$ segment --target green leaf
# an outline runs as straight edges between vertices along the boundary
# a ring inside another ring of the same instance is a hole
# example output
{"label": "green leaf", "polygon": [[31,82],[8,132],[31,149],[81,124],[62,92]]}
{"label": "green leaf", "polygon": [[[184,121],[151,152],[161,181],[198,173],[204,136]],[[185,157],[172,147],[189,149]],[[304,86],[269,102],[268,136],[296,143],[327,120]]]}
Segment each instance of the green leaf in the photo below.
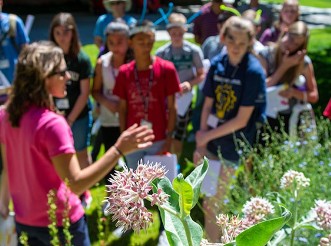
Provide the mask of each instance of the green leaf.
{"label": "green leaf", "polygon": [[185,179],[188,183],[190,183],[193,189],[194,195],[192,204],[192,208],[195,206],[198,201],[200,194],[200,190],[203,179],[204,179],[208,169],[209,164],[208,163],[208,159],[206,158],[204,158],[204,163],[195,168]]}
{"label": "green leaf", "polygon": [[282,228],[291,217],[291,213],[288,211],[286,211],[283,216],[273,219],[261,222],[251,227],[239,234],[236,238],[236,242],[237,246],[264,246],[270,241],[274,234]]}
{"label": "green leaf", "polygon": [[173,186],[174,190],[178,193],[179,197],[179,202],[180,210],[182,218],[183,218],[189,215],[192,207],[193,197],[193,190],[191,185],[185,180],[184,179],[182,174],[179,174],[173,181]]}
{"label": "green leaf", "polygon": [[171,246],[189,246],[189,242],[186,235],[185,231],[184,222],[189,230],[191,235],[193,246],[199,246],[202,238],[203,231],[199,224],[193,221],[190,216],[186,216],[183,220],[180,219],[179,196],[176,191],[172,187],[170,181],[166,178],[162,179],[158,179],[153,181],[153,187],[154,193],[160,187],[166,194],[170,195],[167,206],[177,212],[177,214],[171,213],[161,207],[159,209],[161,217],[166,233],[168,241]]}

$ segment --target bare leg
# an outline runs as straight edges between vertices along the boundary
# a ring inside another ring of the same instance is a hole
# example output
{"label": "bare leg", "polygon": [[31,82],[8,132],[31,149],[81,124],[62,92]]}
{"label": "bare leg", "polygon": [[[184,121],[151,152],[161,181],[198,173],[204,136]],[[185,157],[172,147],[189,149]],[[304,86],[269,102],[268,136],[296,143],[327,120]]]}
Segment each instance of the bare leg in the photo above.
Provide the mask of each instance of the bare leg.
{"label": "bare leg", "polygon": [[179,140],[175,139],[172,139],[171,148],[171,152],[177,155],[177,156],[178,161],[181,155],[183,146],[183,142]]}

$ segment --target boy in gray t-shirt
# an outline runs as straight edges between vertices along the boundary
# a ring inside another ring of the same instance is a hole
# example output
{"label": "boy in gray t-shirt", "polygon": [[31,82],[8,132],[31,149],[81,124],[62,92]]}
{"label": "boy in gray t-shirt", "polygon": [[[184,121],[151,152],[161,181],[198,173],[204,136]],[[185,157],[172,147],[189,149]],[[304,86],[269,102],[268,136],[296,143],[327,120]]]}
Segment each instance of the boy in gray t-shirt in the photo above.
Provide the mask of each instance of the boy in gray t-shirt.
{"label": "boy in gray t-shirt", "polygon": [[[203,54],[201,50],[198,46],[184,40],[183,35],[187,31],[186,22],[186,18],[183,14],[174,13],[169,16],[169,23],[166,27],[171,39],[171,43],[168,43],[161,47],[156,51],[156,55],[162,58],[170,61],[174,63],[180,79],[181,94],[190,93],[193,86],[198,84],[204,80],[205,74],[203,66]],[[173,136],[172,147],[172,152],[176,154],[179,158],[182,151],[182,142],[186,135],[186,128],[191,118],[192,109],[191,111],[191,104],[185,114],[177,115],[177,118],[175,132],[171,135]]]}

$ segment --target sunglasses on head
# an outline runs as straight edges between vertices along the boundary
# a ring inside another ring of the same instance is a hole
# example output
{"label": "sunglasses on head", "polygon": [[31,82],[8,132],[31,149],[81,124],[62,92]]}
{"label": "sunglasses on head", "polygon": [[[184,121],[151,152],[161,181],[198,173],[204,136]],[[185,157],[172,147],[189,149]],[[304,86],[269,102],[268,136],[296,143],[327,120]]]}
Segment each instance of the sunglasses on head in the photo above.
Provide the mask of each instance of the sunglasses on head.
{"label": "sunglasses on head", "polygon": [[58,75],[64,77],[65,76],[67,71],[68,71],[67,68],[59,71],[55,71],[51,73],[50,73],[49,77],[56,75]]}

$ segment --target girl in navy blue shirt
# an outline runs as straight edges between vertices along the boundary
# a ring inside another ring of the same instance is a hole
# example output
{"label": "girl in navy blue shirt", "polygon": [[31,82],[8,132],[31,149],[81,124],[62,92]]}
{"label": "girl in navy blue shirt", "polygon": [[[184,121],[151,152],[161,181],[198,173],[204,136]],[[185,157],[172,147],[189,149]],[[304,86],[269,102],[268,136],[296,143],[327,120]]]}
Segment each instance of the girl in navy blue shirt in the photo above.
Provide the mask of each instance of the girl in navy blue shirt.
{"label": "girl in navy blue shirt", "polygon": [[[265,101],[265,77],[263,69],[259,61],[251,52],[255,33],[251,22],[236,16],[230,18],[225,24],[221,31],[221,40],[227,49],[227,52],[223,52],[212,60],[211,65],[203,90],[205,97],[201,118],[201,124],[200,129],[196,134],[196,150],[194,156],[196,163],[204,155],[211,159],[217,160],[221,154],[222,158],[219,178],[224,184],[232,175],[239,160],[238,151],[236,147],[236,142],[240,139],[253,144],[256,137],[257,129],[264,121]],[[224,190],[219,182],[215,196],[205,198],[204,207],[206,211],[205,218],[205,226],[208,239],[212,242],[219,240],[219,232],[216,225],[216,217]]]}

